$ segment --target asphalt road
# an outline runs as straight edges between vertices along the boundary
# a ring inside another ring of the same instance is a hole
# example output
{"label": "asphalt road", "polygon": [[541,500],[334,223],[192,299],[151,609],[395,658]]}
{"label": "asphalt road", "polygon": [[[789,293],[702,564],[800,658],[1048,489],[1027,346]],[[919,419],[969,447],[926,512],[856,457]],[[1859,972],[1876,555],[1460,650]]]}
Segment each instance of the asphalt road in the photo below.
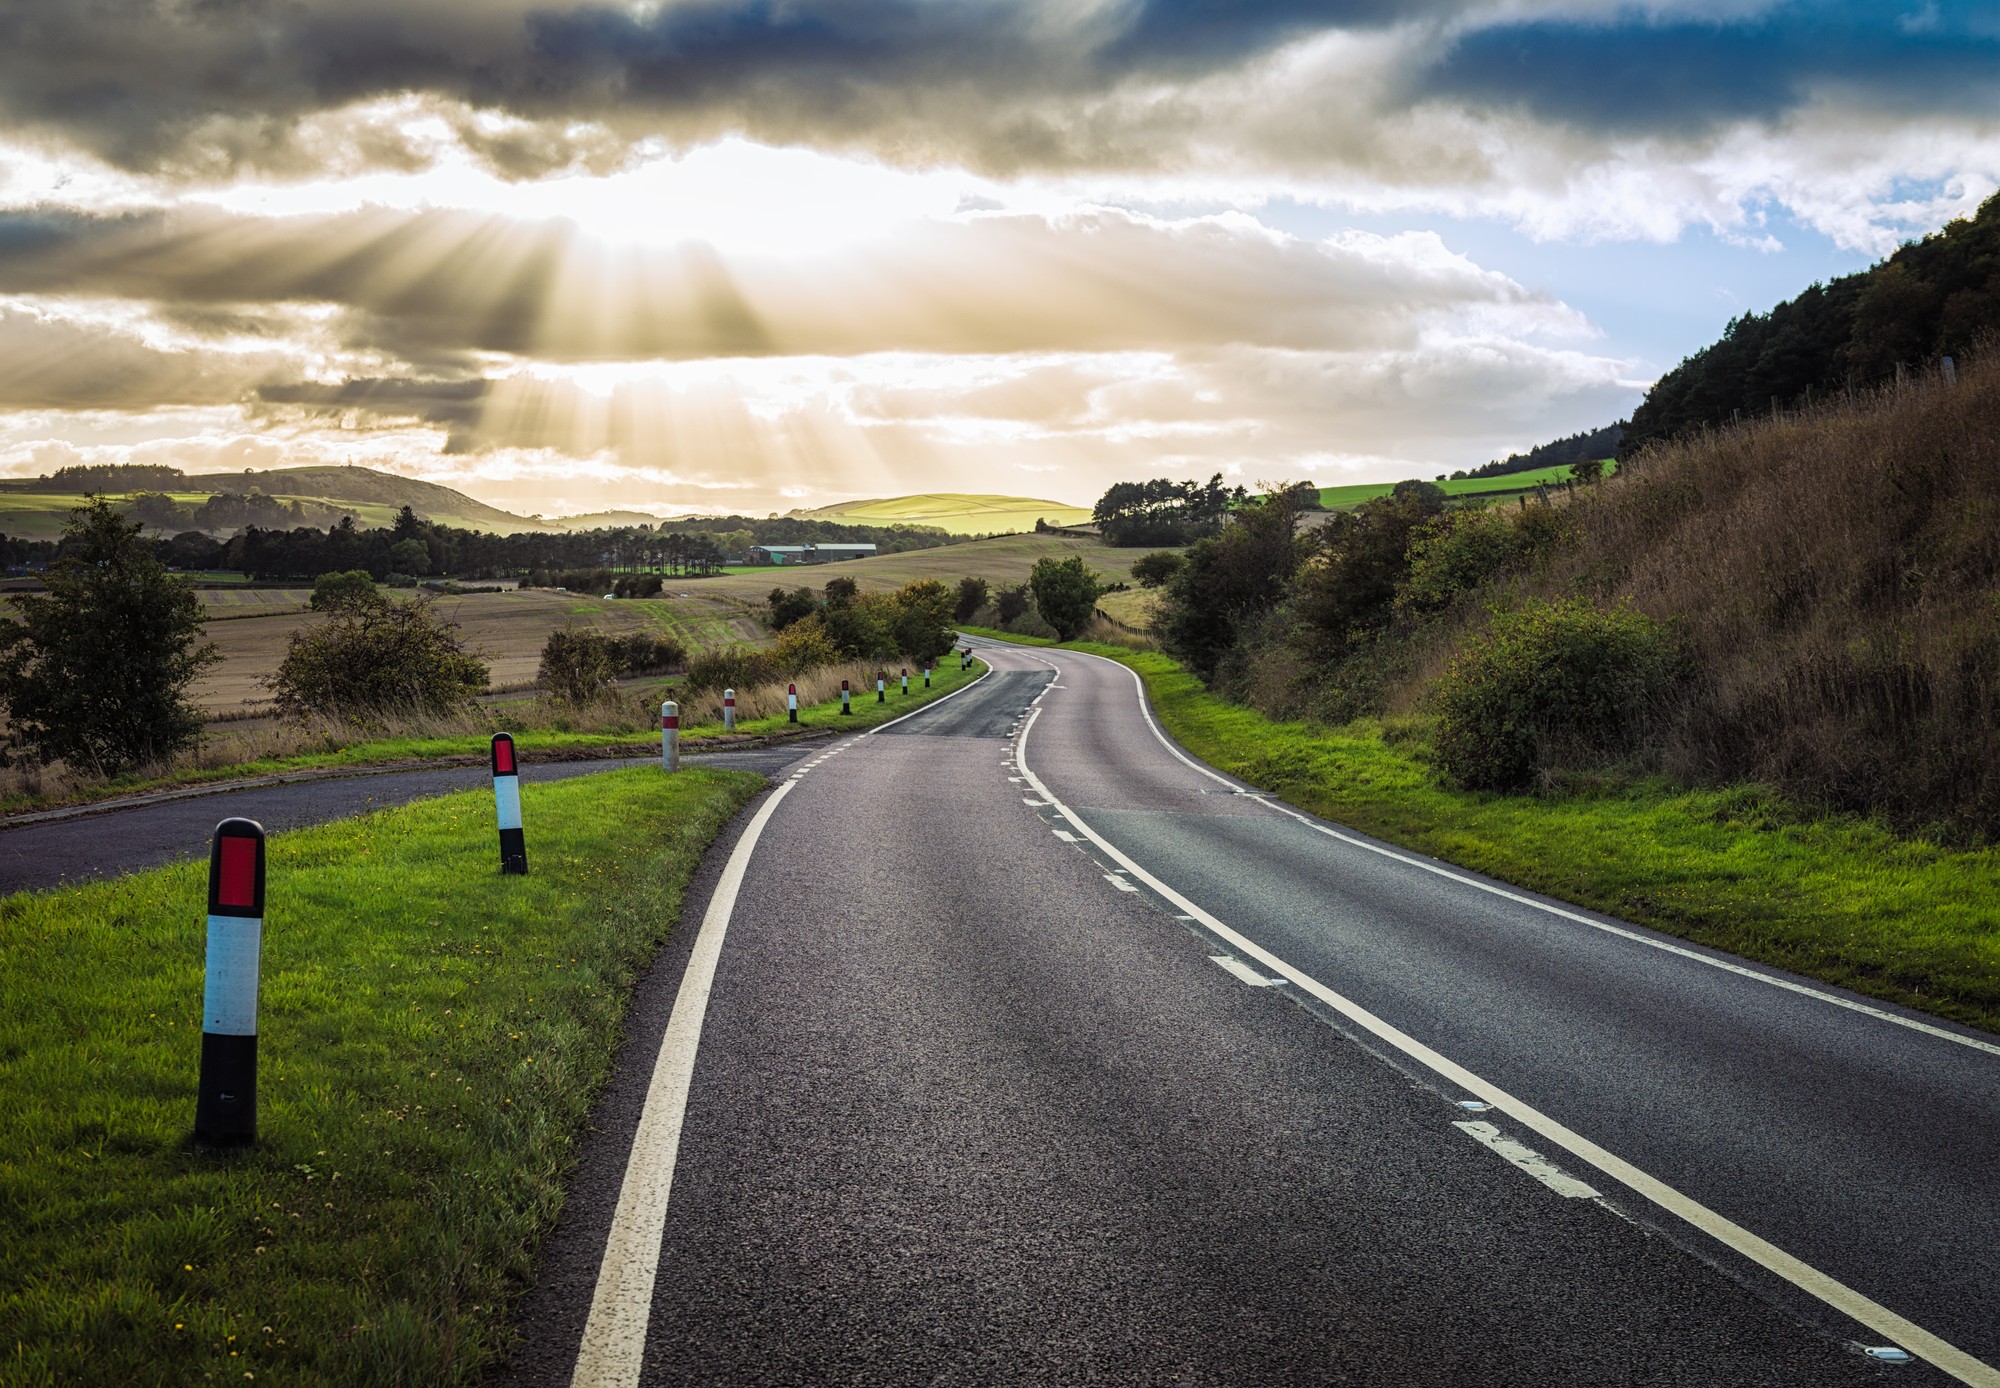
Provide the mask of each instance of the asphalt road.
{"label": "asphalt road", "polygon": [[[741,876],[692,1065],[657,1267],[631,1380],[643,1383],[800,1383],[1925,1384],[1951,1381],[1927,1364],[1883,1366],[1858,1349],[1888,1340],[1531,1128],[1507,1107],[1484,1109],[1440,1065],[1459,1065],[1633,1167],[1968,1352],[1999,1363],[1994,1154],[2000,1055],[1832,991],[1788,991],[1779,976],[1581,913],[1574,920],[1285,811],[1189,762],[1152,730],[1129,672],[1073,653],[994,648],[995,675],[913,719],[819,752],[793,768]],[[509,1384],[570,1384],[660,1045],[730,843],[706,865],[684,926],[641,989],[620,1070],[592,1121],[598,1132],[530,1297]],[[1344,994],[1408,1036],[1392,1044],[1325,1000]]]}
{"label": "asphalt road", "polygon": [[[215,825],[225,817],[249,817],[275,833],[492,783],[487,768],[446,767],[316,779],[235,789],[122,807],[108,806],[79,816],[0,825],[0,894],[45,889],[129,872],[206,854]],[[685,756],[684,764],[775,773],[811,752],[811,743]],[[521,776],[530,784],[632,766],[637,759],[621,759],[522,765]]]}

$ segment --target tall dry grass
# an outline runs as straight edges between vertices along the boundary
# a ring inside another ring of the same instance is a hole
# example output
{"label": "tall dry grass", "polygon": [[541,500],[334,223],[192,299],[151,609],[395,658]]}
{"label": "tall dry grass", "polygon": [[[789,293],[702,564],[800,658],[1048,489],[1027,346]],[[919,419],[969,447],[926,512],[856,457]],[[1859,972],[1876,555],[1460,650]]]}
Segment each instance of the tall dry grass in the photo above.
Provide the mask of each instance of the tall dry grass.
{"label": "tall dry grass", "polygon": [[[1549,597],[1570,592],[1619,601],[1673,624],[1696,672],[1657,749],[1667,770],[1697,780],[1757,779],[1838,807],[1880,813],[1902,826],[2000,836],[2000,353],[1987,352],[1950,384],[1934,376],[1868,396],[1649,449],[1609,481],[1572,498],[1573,539],[1512,592]],[[1436,670],[1436,645],[1417,662],[1416,681]]]}

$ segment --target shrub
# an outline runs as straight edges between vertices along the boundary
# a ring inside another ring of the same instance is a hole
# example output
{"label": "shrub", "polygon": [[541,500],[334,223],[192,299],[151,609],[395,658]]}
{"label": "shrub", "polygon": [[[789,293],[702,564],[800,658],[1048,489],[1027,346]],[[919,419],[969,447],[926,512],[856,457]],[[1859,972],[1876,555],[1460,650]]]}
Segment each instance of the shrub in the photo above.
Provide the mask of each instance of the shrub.
{"label": "shrub", "polygon": [[769,621],[773,629],[782,631],[792,624],[818,612],[820,604],[810,588],[802,586],[791,590],[776,586],[767,597],[770,610]]}
{"label": "shrub", "polygon": [[1000,588],[994,596],[996,613],[1000,626],[1006,627],[1029,610],[1032,600],[1027,583]]}
{"label": "shrub", "polygon": [[565,704],[581,705],[595,701],[610,691],[625,659],[625,642],[591,629],[567,626],[551,631],[543,648],[537,678],[549,697]]}
{"label": "shrub", "polygon": [[295,718],[319,715],[366,722],[388,711],[445,714],[470,704],[487,687],[488,667],[462,644],[459,624],[436,613],[433,598],[404,602],[377,596],[371,601],[343,606],[322,623],[294,632],[275,677],[269,681],[282,715]]}
{"label": "shrub", "polygon": [[342,572],[331,572],[318,575],[308,606],[315,611],[329,611],[358,602],[372,602],[377,596],[376,585],[367,570],[358,569]]}
{"label": "shrub", "polygon": [[1418,526],[1409,541],[1407,573],[1398,587],[1392,604],[1396,616],[1406,619],[1428,617],[1449,608],[1459,597],[1518,560],[1525,551],[1525,534],[1499,512],[1487,510],[1455,510],[1443,512]]}
{"label": "shrub", "polygon": [[658,597],[663,590],[663,577],[657,574],[620,575],[615,579],[612,590],[617,597],[640,599]]}
{"label": "shrub", "polygon": [[894,609],[893,632],[897,654],[921,662],[942,655],[951,648],[954,636],[955,604],[963,598],[938,580],[919,580],[907,584],[890,597]]}
{"label": "shrub", "polygon": [[1159,588],[1173,578],[1183,566],[1185,562],[1181,555],[1173,551],[1163,550],[1144,555],[1132,564],[1131,571],[1134,578],[1143,588],[1152,589]]}
{"label": "shrub", "polygon": [[1680,668],[1667,632],[1660,624],[1624,605],[1606,611],[1576,598],[1495,615],[1490,630],[1452,660],[1432,694],[1439,714],[1435,745],[1439,766],[1460,784],[1470,789],[1516,790],[1557,760],[1601,760],[1625,754],[1671,690]]}
{"label": "shrub", "polygon": [[188,688],[202,669],[219,658],[213,645],[198,645],[204,626],[200,604],[188,582],[169,574],[136,524],[127,522],[99,497],[72,512],[64,528],[71,551],[46,573],[47,595],[15,598],[16,622],[0,623],[0,702],[11,724],[9,742],[41,760],[61,760],[73,767],[110,775],[142,763],[162,760],[196,741],[203,718],[188,698]]}
{"label": "shrub", "polygon": [[780,634],[771,651],[780,677],[788,679],[831,666],[839,661],[842,655],[828,635],[824,625],[816,614],[789,626]]}
{"label": "shrub", "polygon": [[1064,641],[1073,639],[1092,621],[1096,602],[1102,591],[1098,577],[1089,570],[1081,556],[1073,555],[1065,559],[1043,558],[1036,563],[1029,580],[1037,610]]}
{"label": "shrub", "polygon": [[697,653],[689,661],[679,689],[686,695],[720,692],[725,689],[744,689],[788,678],[781,668],[775,652],[737,645]]}
{"label": "shrub", "polygon": [[683,664],[687,655],[685,646],[674,636],[658,636],[642,631],[625,636],[619,656],[622,670],[630,674],[653,674],[666,672]]}

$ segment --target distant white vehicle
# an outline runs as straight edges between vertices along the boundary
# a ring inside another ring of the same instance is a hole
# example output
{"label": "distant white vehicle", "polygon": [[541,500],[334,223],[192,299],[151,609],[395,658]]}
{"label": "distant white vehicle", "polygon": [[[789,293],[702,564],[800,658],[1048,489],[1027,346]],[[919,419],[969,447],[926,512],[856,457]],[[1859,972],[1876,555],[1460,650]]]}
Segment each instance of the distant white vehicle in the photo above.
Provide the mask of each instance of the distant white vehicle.
{"label": "distant white vehicle", "polygon": [[603,600],[609,601],[616,600],[616,593],[608,593],[603,596]]}

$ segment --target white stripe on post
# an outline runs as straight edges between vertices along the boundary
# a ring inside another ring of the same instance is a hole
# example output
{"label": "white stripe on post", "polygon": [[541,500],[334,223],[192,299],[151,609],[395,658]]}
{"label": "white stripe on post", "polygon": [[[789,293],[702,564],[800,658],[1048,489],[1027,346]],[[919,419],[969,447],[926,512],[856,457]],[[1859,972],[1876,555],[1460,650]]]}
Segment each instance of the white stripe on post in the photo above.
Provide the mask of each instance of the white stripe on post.
{"label": "white stripe on post", "polygon": [[203,1024],[195,1126],[196,1144],[211,1148],[246,1145],[256,1141],[257,1008],[265,886],[265,834],[259,823],[235,817],[219,823],[212,838],[208,889]]}
{"label": "white stripe on post", "polygon": [[667,701],[662,704],[661,717],[662,759],[664,771],[673,772],[678,771],[679,751],[680,721],[677,702]]}
{"label": "white stripe on post", "polygon": [[909,692],[909,673],[907,667],[901,667],[901,695],[906,697]]}
{"label": "white stripe on post", "polygon": [[734,689],[725,689],[723,697],[723,712],[724,728],[726,732],[734,731],[736,723],[736,698]]}

